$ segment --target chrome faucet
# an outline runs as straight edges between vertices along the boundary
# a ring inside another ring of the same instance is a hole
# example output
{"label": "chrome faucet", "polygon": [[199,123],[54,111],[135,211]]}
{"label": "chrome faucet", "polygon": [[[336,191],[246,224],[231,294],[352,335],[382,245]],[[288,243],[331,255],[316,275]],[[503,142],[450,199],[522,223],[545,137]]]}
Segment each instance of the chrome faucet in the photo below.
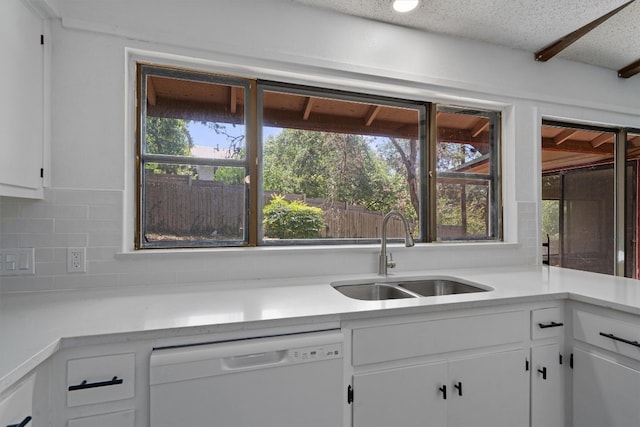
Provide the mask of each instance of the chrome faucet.
{"label": "chrome faucet", "polygon": [[387,253],[386,246],[387,242],[386,229],[389,219],[393,216],[399,217],[403,223],[405,231],[405,247],[413,247],[415,243],[410,231],[408,222],[404,216],[400,212],[393,210],[386,214],[383,220],[382,226],[381,249],[379,257],[379,261],[378,274],[384,276],[388,275],[387,268],[394,268],[396,263],[392,261],[391,252],[387,258]]}

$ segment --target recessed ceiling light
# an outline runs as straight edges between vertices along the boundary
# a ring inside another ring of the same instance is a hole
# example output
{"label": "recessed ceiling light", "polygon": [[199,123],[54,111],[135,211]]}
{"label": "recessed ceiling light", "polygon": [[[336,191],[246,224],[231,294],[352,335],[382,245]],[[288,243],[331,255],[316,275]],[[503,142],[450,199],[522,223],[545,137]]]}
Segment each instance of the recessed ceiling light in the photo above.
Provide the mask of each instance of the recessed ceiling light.
{"label": "recessed ceiling light", "polygon": [[394,0],[392,4],[393,9],[397,12],[403,13],[408,12],[414,9],[418,6],[419,2],[419,0]]}

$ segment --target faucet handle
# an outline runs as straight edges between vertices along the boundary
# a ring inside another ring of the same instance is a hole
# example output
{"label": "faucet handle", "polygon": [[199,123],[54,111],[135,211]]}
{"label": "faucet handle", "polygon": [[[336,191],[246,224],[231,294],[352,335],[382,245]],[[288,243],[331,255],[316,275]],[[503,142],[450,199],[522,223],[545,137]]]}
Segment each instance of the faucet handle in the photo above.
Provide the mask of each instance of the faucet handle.
{"label": "faucet handle", "polygon": [[387,264],[387,268],[394,268],[396,267],[396,263],[393,260],[393,258],[392,253],[389,253],[388,258]]}

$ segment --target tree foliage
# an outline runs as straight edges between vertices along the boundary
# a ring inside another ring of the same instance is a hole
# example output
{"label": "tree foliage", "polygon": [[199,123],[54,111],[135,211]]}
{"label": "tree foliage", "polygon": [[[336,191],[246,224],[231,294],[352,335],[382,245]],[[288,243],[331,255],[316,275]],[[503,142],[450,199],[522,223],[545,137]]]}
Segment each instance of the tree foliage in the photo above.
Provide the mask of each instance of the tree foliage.
{"label": "tree foliage", "polygon": [[377,154],[365,137],[358,135],[351,135],[292,129],[284,129],[281,133],[270,138],[265,142],[263,164],[263,181],[265,190],[291,194],[302,194],[310,198],[322,198],[330,202],[345,202],[350,204],[363,206],[372,211],[384,211],[396,208],[399,197],[402,193],[402,178],[392,172],[383,158]]}
{"label": "tree foliage", "polygon": [[[151,117],[148,116],[146,120],[146,153],[151,154],[179,155],[190,156],[193,145],[193,141],[187,127],[187,121],[182,119]],[[162,164],[147,164],[147,168],[153,169],[162,173],[175,174],[190,174],[190,169],[185,166]]]}

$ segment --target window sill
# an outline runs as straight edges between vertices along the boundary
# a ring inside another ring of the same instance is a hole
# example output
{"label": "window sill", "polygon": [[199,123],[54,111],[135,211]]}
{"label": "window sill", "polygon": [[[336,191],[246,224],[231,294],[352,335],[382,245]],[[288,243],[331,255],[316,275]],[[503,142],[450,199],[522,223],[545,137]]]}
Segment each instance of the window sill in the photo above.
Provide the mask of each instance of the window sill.
{"label": "window sill", "polygon": [[[351,254],[355,252],[364,253],[376,253],[380,251],[380,244],[368,244],[366,245],[342,245],[338,246],[330,245],[304,246],[277,246],[243,247],[197,248],[173,249],[147,249],[121,252],[116,255],[116,259],[154,259],[165,257],[177,259],[182,258],[190,258],[199,256],[222,255],[236,256],[240,254],[248,255],[269,254],[289,255],[302,252],[307,253],[339,253],[346,252]],[[486,249],[516,249],[521,247],[520,243],[485,241],[475,241],[473,242],[449,242],[417,243],[415,247],[408,250],[427,252],[442,249],[452,249],[469,250],[481,248]],[[401,247],[400,244],[392,243],[392,248]]]}

